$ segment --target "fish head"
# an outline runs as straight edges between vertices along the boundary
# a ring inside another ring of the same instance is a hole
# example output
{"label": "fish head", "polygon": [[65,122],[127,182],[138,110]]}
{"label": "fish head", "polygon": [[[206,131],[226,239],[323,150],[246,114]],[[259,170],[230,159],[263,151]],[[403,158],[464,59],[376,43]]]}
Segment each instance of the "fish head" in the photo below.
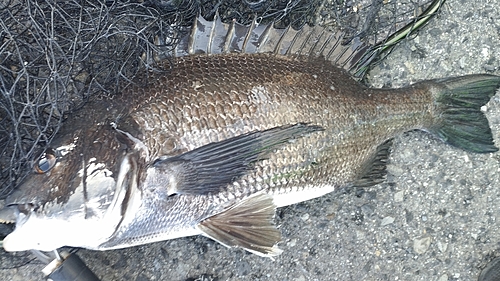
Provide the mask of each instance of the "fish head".
{"label": "fish head", "polygon": [[[109,112],[103,108],[100,112],[95,110],[85,113],[76,114],[66,121],[58,135],[45,150],[36,157],[32,163],[33,171],[6,200],[3,212],[8,220],[15,219],[16,226],[14,231],[5,238],[3,245],[6,251],[21,251],[33,249],[48,251],[64,246],[71,246],[93,248],[100,243],[103,236],[110,235],[114,230],[118,220],[110,215],[109,208],[113,202],[120,170],[121,162],[131,160],[127,154],[127,148],[117,139],[115,130],[101,111]],[[122,184],[126,184],[126,180],[121,179]],[[124,172],[123,177],[127,177],[128,173]]]}

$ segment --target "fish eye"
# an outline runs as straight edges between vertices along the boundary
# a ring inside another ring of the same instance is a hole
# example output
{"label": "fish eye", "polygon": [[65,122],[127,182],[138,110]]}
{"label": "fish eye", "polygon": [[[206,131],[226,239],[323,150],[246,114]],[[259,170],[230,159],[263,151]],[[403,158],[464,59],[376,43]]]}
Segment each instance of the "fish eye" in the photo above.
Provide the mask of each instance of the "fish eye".
{"label": "fish eye", "polygon": [[53,149],[47,149],[40,157],[34,167],[35,172],[39,174],[43,174],[46,173],[55,166],[57,160],[55,154],[52,150]]}
{"label": "fish eye", "polygon": [[19,211],[20,212],[26,215],[27,215],[31,212],[36,210],[37,209],[34,204],[30,203],[27,203],[23,204],[18,204],[17,207]]}

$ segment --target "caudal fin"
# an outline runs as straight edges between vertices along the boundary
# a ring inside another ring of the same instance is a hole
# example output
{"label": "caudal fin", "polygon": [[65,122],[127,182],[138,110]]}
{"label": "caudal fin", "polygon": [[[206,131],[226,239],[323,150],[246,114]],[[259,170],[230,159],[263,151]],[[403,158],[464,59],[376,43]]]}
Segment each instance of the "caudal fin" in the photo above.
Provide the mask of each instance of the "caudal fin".
{"label": "caudal fin", "polygon": [[500,77],[492,75],[470,75],[466,76],[435,80],[440,87],[437,94],[436,100],[439,112],[438,115],[439,120],[430,130],[446,142],[468,151],[480,153],[486,153],[498,151],[498,148],[494,144],[491,130],[487,119],[481,110],[481,107],[486,104],[495,93],[500,86]]}

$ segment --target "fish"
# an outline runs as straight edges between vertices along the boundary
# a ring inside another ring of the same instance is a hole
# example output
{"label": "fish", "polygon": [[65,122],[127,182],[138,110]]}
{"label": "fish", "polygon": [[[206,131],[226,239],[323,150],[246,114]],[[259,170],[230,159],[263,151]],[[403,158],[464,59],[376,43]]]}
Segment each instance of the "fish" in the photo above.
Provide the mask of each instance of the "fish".
{"label": "fish", "polygon": [[33,163],[34,172],[6,200],[6,206],[0,213],[0,221],[15,221],[16,229],[3,240],[5,251],[43,250],[49,251],[65,246],[102,250],[117,249],[194,235],[204,235],[228,247],[238,247],[264,257],[279,256],[280,231],[273,221],[276,209],[315,198],[349,186],[370,186],[384,181],[392,137],[410,130],[424,130],[452,145],[473,153],[492,153],[497,151],[488,121],[480,109],[500,88],[500,76],[482,74],[427,80],[399,89],[370,89],[352,77],[363,70],[381,48],[371,48],[354,40],[348,44],[341,44],[342,34],[315,27],[278,30],[269,25],[242,26],[235,23],[209,22],[199,17],[195,21],[190,33],[180,41],[170,71],[143,77],[120,94],[91,101],[82,109],[75,112],[66,120],[58,135]]}

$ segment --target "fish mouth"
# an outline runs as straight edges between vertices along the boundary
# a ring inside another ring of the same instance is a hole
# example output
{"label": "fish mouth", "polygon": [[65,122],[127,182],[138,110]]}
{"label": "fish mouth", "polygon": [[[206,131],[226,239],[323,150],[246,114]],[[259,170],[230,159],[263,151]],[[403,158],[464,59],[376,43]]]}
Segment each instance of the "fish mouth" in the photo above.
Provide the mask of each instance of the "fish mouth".
{"label": "fish mouth", "polygon": [[2,209],[0,209],[0,247],[3,247],[4,241],[4,240],[9,234],[13,232],[14,227],[14,223],[16,222],[17,217],[17,213],[16,208],[9,206],[11,207],[6,207]]}
{"label": "fish mouth", "polygon": [[[3,237],[1,241],[1,245],[6,251],[10,252],[12,247],[11,248],[12,242],[12,237],[18,235],[15,235],[16,230],[20,226],[24,224],[29,216],[21,212],[21,207],[17,204],[12,204],[7,206],[0,210],[0,223],[7,224],[15,224],[14,230],[9,233],[4,237]],[[15,248],[13,251],[17,251]],[[15,243],[18,244],[20,243]]]}
{"label": "fish mouth", "polygon": [[[49,251],[55,250],[64,246],[73,247],[81,247],[91,249],[95,249],[108,237],[112,234],[116,227],[115,223],[110,220],[90,220],[86,219],[82,216],[75,218],[60,219],[56,218],[45,217],[36,212],[31,212],[27,214],[17,211],[16,225],[14,230],[3,239],[2,245],[6,252],[15,252],[32,250]],[[5,210],[6,217],[1,218],[12,222],[12,212],[16,213],[17,206],[12,206],[13,211]]]}

